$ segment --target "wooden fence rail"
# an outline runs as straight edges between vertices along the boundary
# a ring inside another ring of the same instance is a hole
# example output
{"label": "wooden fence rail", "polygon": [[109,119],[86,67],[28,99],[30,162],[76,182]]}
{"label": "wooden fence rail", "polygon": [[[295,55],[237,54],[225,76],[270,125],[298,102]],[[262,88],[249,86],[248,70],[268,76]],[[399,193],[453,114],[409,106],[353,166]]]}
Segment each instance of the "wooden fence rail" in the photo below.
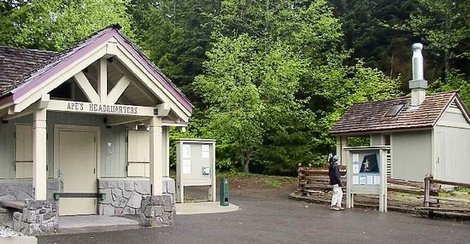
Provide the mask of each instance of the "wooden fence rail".
{"label": "wooden fence rail", "polygon": [[[329,180],[328,169],[322,168],[303,167],[299,167],[298,172],[298,179],[299,181],[297,191],[300,192],[304,196],[309,196],[313,193],[318,192],[322,192],[330,190],[332,188],[329,184]],[[342,177],[342,181],[343,189],[346,185],[346,180],[344,177],[346,174],[346,168],[344,167],[340,166],[340,174]]]}
{"label": "wooden fence rail", "polygon": [[[332,188],[329,183],[328,169],[322,168],[299,167],[298,172],[298,176],[299,182],[297,190],[299,192],[304,196],[308,196],[313,193],[319,192],[323,192],[331,190]],[[412,194],[421,195],[424,193],[423,184],[422,182],[411,181],[407,180],[389,178],[387,179],[388,187],[388,191],[398,192]],[[346,167],[340,165],[340,172],[342,184],[344,189],[346,186]]]}
{"label": "wooden fence rail", "polygon": [[433,216],[435,211],[444,212],[449,212],[465,214],[470,214],[470,199],[464,199],[445,197],[440,197],[439,194],[442,185],[465,187],[470,188],[470,184],[466,183],[458,182],[447,181],[434,179],[432,175],[424,178],[425,189],[424,190],[424,207],[417,207],[417,210],[428,211],[428,216]]}
{"label": "wooden fence rail", "polygon": [[[422,182],[391,178],[387,178],[387,187],[389,199],[389,208],[393,208],[397,210],[428,212],[430,216],[436,211],[445,212],[449,212],[470,215],[470,198],[464,199],[450,196],[445,191],[445,187],[440,187],[443,185],[466,187],[470,188],[470,184],[435,179],[431,177],[425,177],[424,182]],[[328,193],[332,188],[329,184],[328,168],[298,167],[298,184],[297,193],[299,196],[306,197],[323,202],[328,202],[330,197]],[[361,199],[364,206],[374,206],[377,201],[374,196],[364,196]],[[346,186],[346,167],[340,165],[340,172],[344,189]]]}

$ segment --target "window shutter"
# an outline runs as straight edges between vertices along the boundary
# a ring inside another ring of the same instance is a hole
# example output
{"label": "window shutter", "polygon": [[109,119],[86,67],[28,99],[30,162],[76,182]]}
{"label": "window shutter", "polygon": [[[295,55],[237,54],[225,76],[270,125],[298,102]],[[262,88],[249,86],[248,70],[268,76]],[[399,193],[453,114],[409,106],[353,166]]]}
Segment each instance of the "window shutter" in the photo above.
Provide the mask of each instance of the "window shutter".
{"label": "window shutter", "polygon": [[127,171],[128,177],[148,177],[149,175],[149,131],[140,131],[128,130],[128,166]]}
{"label": "window shutter", "polygon": [[32,126],[24,124],[17,124],[15,127],[15,160],[16,178],[32,178],[32,168],[33,164],[32,151],[33,151],[32,144],[33,139],[32,136]]}

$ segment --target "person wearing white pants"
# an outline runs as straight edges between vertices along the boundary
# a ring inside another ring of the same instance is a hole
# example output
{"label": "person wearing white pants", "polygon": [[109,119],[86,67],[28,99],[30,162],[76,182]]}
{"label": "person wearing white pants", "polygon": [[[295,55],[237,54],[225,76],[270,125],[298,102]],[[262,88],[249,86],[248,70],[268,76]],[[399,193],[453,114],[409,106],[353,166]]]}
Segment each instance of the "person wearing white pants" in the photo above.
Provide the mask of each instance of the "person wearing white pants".
{"label": "person wearing white pants", "polygon": [[330,183],[333,187],[333,192],[332,196],[331,207],[330,209],[335,210],[342,210],[345,208],[341,207],[341,206],[343,195],[341,180],[340,175],[339,168],[337,164],[338,159],[337,155],[333,156],[331,153],[329,156],[329,173]]}
{"label": "person wearing white pants", "polygon": [[333,185],[333,191],[331,204],[331,208],[334,210],[342,210],[341,204],[343,196],[343,192],[341,186],[337,185],[339,184],[334,184],[336,185]]}

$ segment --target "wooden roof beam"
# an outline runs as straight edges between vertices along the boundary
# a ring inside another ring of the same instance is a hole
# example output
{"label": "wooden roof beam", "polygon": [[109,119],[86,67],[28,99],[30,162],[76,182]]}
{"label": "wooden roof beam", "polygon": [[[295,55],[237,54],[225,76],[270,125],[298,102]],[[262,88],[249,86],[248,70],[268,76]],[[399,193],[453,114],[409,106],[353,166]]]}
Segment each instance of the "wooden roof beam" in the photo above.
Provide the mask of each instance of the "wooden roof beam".
{"label": "wooden roof beam", "polygon": [[90,102],[95,103],[99,103],[100,101],[100,97],[92,86],[88,79],[83,72],[84,71],[81,71],[75,75],[74,78],[77,82],[78,85]]}

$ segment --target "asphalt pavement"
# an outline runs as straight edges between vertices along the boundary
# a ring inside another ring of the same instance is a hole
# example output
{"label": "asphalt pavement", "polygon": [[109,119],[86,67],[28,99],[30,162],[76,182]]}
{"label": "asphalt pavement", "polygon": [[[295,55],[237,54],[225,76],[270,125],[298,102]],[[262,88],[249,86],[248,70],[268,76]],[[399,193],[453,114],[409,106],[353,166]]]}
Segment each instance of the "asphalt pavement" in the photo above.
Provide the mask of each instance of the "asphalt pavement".
{"label": "asphalt pavement", "polygon": [[220,243],[388,243],[469,243],[470,237],[470,222],[464,222],[452,220],[437,220],[420,217],[409,214],[395,212],[381,213],[375,210],[367,209],[349,209],[342,211],[331,211],[328,206],[297,201],[288,199],[287,192],[279,191],[239,194],[232,196],[231,201],[240,207],[238,211],[226,213],[190,215],[178,215],[175,226],[167,228],[149,228],[76,234],[72,235],[55,235],[39,237],[39,243],[98,243],[102,244],[111,243],[199,243],[203,244]]}

